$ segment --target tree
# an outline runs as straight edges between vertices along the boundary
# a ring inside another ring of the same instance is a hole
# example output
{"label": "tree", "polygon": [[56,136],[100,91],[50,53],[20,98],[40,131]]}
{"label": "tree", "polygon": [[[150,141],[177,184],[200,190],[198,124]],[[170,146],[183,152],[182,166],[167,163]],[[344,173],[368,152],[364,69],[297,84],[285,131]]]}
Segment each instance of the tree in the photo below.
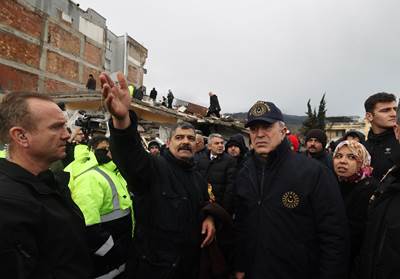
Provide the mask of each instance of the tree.
{"label": "tree", "polygon": [[322,130],[325,131],[325,127],[326,113],[326,107],[325,94],[327,93],[324,93],[320,101],[318,110],[317,121],[317,128]]}
{"label": "tree", "polygon": [[304,136],[305,135],[306,135],[309,130],[314,129],[320,129],[325,131],[326,108],[325,93],[324,93],[320,101],[318,110],[318,114],[317,115],[316,108],[312,109],[311,104],[311,99],[308,100],[307,105],[307,111],[306,113],[307,117],[305,121],[304,121],[301,129],[300,130]]}
{"label": "tree", "polygon": [[314,113],[311,107],[311,100],[309,99],[307,103],[307,111],[306,113],[307,117],[303,123],[303,125],[301,129],[300,129],[303,135],[307,134],[308,131],[315,128],[317,124],[317,119],[315,110],[314,108]]}

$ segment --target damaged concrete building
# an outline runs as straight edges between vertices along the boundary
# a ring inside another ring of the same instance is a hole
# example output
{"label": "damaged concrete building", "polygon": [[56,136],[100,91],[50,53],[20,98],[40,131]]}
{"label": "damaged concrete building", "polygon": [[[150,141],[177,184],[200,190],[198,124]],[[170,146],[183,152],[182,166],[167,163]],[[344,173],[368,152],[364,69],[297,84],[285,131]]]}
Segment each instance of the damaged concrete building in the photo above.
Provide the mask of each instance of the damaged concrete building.
{"label": "damaged concrete building", "polygon": [[[133,84],[136,88],[144,86],[144,76],[147,72],[145,65],[148,55],[148,51],[143,45],[127,34],[117,35],[107,28],[107,19],[92,9],[82,10],[77,3],[70,0],[3,0],[0,6],[0,93],[23,91],[38,92],[52,95],[56,101],[65,103],[70,115],[76,115],[76,111],[83,110],[92,113],[104,113],[101,104],[100,83],[98,79],[99,74],[103,71],[111,73],[119,71],[123,72],[127,78],[129,84]],[[178,121],[187,121],[192,123],[206,135],[215,132],[223,134],[227,138],[234,133],[242,133],[247,137],[247,132],[239,122],[204,117],[208,109],[199,105],[175,99],[176,110],[166,108],[157,103],[150,102],[146,95],[143,101],[135,100],[132,104],[132,109],[139,115],[141,132],[146,140],[158,137],[165,142],[169,127]],[[88,92],[85,86],[90,73],[97,79],[96,86],[97,91]]]}
{"label": "damaged concrete building", "polygon": [[[143,85],[143,75],[147,72],[144,67],[148,50],[128,35],[118,36],[112,33],[107,27],[105,18],[92,9],[83,10],[74,2],[70,0],[3,0],[0,8],[0,91],[37,91],[42,93],[61,92],[72,92],[84,90],[89,74],[97,78],[102,71],[120,71],[125,73],[132,84],[139,86]],[[97,79],[97,90],[101,87]]]}

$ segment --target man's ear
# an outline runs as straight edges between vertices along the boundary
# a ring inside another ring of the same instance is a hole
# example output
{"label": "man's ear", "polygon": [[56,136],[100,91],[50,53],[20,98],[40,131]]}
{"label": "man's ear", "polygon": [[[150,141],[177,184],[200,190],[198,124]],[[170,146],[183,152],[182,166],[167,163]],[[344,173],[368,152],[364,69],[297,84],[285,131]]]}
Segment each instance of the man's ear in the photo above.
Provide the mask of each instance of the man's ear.
{"label": "man's ear", "polygon": [[11,141],[20,146],[27,147],[29,146],[29,141],[27,136],[26,135],[26,130],[21,127],[13,127],[9,130],[9,134]]}
{"label": "man's ear", "polygon": [[282,130],[282,135],[285,136],[286,136],[287,132],[287,127],[285,126]]}
{"label": "man's ear", "polygon": [[169,148],[170,143],[170,139],[167,139],[166,143],[166,147]]}
{"label": "man's ear", "polygon": [[370,112],[366,112],[365,118],[371,123],[373,120],[374,115],[373,117],[373,113]]}
{"label": "man's ear", "polygon": [[395,135],[395,136],[398,142],[399,141],[400,143],[400,129],[399,124],[397,124],[393,127]]}

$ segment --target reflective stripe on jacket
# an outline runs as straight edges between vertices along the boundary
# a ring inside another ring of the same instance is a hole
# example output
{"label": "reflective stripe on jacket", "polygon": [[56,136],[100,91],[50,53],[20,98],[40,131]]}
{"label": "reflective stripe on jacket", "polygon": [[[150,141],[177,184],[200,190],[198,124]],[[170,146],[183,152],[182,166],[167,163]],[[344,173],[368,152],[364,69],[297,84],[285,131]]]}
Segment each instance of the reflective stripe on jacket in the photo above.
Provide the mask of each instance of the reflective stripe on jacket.
{"label": "reflective stripe on jacket", "polygon": [[126,182],[116,168],[115,164],[111,160],[111,162],[98,166],[88,170],[76,177],[70,186],[72,198],[82,211],[85,218],[86,226],[118,219],[127,215],[132,211],[132,202],[129,195]]}

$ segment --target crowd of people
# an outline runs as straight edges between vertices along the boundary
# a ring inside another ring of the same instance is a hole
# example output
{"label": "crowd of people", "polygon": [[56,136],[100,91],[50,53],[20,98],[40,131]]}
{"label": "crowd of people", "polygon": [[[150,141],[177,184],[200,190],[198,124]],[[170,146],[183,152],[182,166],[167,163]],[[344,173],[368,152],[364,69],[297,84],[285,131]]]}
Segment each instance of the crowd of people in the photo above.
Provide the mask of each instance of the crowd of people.
{"label": "crowd of people", "polygon": [[[191,124],[183,122],[173,126],[165,147],[157,138],[145,146],[138,131],[138,117],[129,109],[132,99],[123,74],[117,74],[118,86],[104,73],[99,76],[105,104],[112,117],[109,122],[110,138],[97,134],[90,139],[79,130],[68,132],[63,111],[47,95],[32,93],[8,93],[2,99],[0,105],[0,143],[7,148],[0,153],[0,212],[0,260],[3,267],[2,278],[238,278],[280,278],[379,279],[400,278],[400,133],[400,117],[395,95],[387,93],[375,93],[365,100],[366,117],[372,125],[367,137],[357,131],[350,131],[333,144],[328,144],[324,130],[312,129],[304,137],[305,152],[300,152],[299,140],[288,132],[281,110],[272,102],[258,101],[249,109],[246,123],[249,133],[249,145],[240,133],[227,139],[216,133],[205,136]],[[210,93],[213,103],[211,113],[218,117],[220,109],[216,104],[214,94]],[[151,98],[158,96],[154,89]]]}

